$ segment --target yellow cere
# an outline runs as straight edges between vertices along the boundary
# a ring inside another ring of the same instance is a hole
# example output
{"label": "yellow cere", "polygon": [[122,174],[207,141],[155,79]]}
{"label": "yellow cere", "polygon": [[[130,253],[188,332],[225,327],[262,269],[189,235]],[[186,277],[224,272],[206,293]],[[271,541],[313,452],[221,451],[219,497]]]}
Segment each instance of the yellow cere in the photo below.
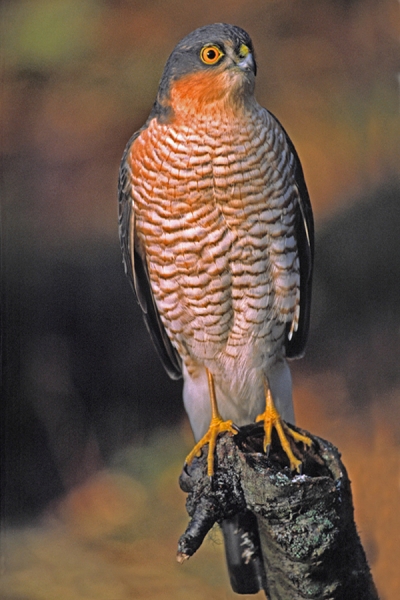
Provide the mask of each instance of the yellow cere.
{"label": "yellow cere", "polygon": [[246,58],[250,51],[249,47],[247,45],[243,44],[240,46],[239,53],[239,57],[242,58]]}

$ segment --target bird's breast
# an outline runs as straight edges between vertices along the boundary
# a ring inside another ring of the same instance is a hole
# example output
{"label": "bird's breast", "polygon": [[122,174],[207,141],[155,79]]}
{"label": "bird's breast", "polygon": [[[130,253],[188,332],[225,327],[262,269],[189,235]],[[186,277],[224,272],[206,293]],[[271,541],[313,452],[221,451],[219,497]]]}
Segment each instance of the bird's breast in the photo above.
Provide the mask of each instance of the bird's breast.
{"label": "bird's breast", "polygon": [[214,120],[198,118],[190,123],[159,124],[155,118],[134,142],[129,159],[136,219],[136,235],[145,253],[153,292],[165,327],[181,354],[204,362],[220,354],[237,356],[241,353],[260,355],[254,344],[280,343],[286,322],[294,317],[298,300],[299,274],[297,250],[294,232],[297,198],[293,175],[293,158],[286,144],[284,133],[266,111],[260,109],[235,122],[221,117]]}

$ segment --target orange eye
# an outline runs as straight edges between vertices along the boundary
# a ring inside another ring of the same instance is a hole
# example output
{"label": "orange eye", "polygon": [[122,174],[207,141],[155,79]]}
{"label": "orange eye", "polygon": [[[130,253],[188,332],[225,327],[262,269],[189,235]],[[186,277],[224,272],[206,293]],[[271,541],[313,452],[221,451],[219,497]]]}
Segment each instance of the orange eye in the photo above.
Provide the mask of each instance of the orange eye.
{"label": "orange eye", "polygon": [[221,58],[225,54],[216,46],[206,46],[202,48],[200,53],[200,57],[203,62],[208,65],[212,65],[217,63]]}

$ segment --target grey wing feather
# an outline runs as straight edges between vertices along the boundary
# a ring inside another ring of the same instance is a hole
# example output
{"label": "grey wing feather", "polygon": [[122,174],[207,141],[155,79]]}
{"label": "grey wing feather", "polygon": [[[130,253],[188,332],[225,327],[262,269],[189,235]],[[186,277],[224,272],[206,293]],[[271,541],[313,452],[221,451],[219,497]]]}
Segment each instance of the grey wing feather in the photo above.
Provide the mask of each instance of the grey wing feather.
{"label": "grey wing feather", "polygon": [[295,149],[293,144],[287,135],[288,142],[291,150],[295,158],[296,164],[295,179],[299,194],[299,208],[296,227],[297,246],[300,264],[300,314],[298,327],[291,338],[287,338],[286,347],[286,356],[289,358],[299,358],[304,355],[309,332],[312,288],[312,280],[314,256],[314,224],[311,204],[300,160]]}
{"label": "grey wing feather", "polygon": [[139,134],[141,129],[132,136],[127,145],[121,161],[118,190],[119,202],[119,234],[125,272],[129,279],[143,313],[144,321],[163,364],[167,372],[172,379],[178,379],[182,377],[181,360],[176,350],[173,346],[162,323],[151,288],[146,262],[139,252],[135,242],[135,217],[134,204],[131,192],[131,185],[127,160],[132,144]]}
{"label": "grey wing feather", "polygon": [[287,326],[286,349],[286,356],[289,358],[300,358],[304,353],[307,341],[310,322],[313,263],[314,259],[314,227],[312,209],[310,200],[300,160],[293,144],[285,130],[279,121],[274,115],[272,115],[280,126],[285,134],[287,142],[295,160],[295,179],[299,194],[299,207],[296,226],[296,235],[298,252],[300,264],[300,311],[298,327],[290,338],[289,332],[291,327],[289,322]]}

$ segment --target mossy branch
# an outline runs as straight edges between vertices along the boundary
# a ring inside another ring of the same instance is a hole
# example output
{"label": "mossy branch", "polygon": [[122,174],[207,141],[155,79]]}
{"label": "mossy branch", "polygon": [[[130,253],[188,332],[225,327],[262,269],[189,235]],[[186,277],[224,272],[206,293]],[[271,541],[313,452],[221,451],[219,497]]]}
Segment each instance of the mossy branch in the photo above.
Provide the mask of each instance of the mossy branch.
{"label": "mossy branch", "polygon": [[205,453],[183,472],[180,479],[181,488],[188,493],[187,508],[191,520],[178,545],[178,560],[183,561],[195,552],[212,526],[247,510],[256,516],[259,532],[260,548],[244,546],[247,558],[261,554],[265,572],[263,587],[270,600],[320,599],[339,600],[376,600],[378,597],[355,525],[350,482],[337,449],[329,442],[298,429],[313,439],[313,447],[299,456],[299,448],[292,446],[303,463],[302,474],[291,473],[278,441],[274,439],[269,457],[262,453],[262,428],[258,425],[245,426],[235,437],[225,434],[219,438],[216,451],[216,472],[211,482],[207,476]]}

